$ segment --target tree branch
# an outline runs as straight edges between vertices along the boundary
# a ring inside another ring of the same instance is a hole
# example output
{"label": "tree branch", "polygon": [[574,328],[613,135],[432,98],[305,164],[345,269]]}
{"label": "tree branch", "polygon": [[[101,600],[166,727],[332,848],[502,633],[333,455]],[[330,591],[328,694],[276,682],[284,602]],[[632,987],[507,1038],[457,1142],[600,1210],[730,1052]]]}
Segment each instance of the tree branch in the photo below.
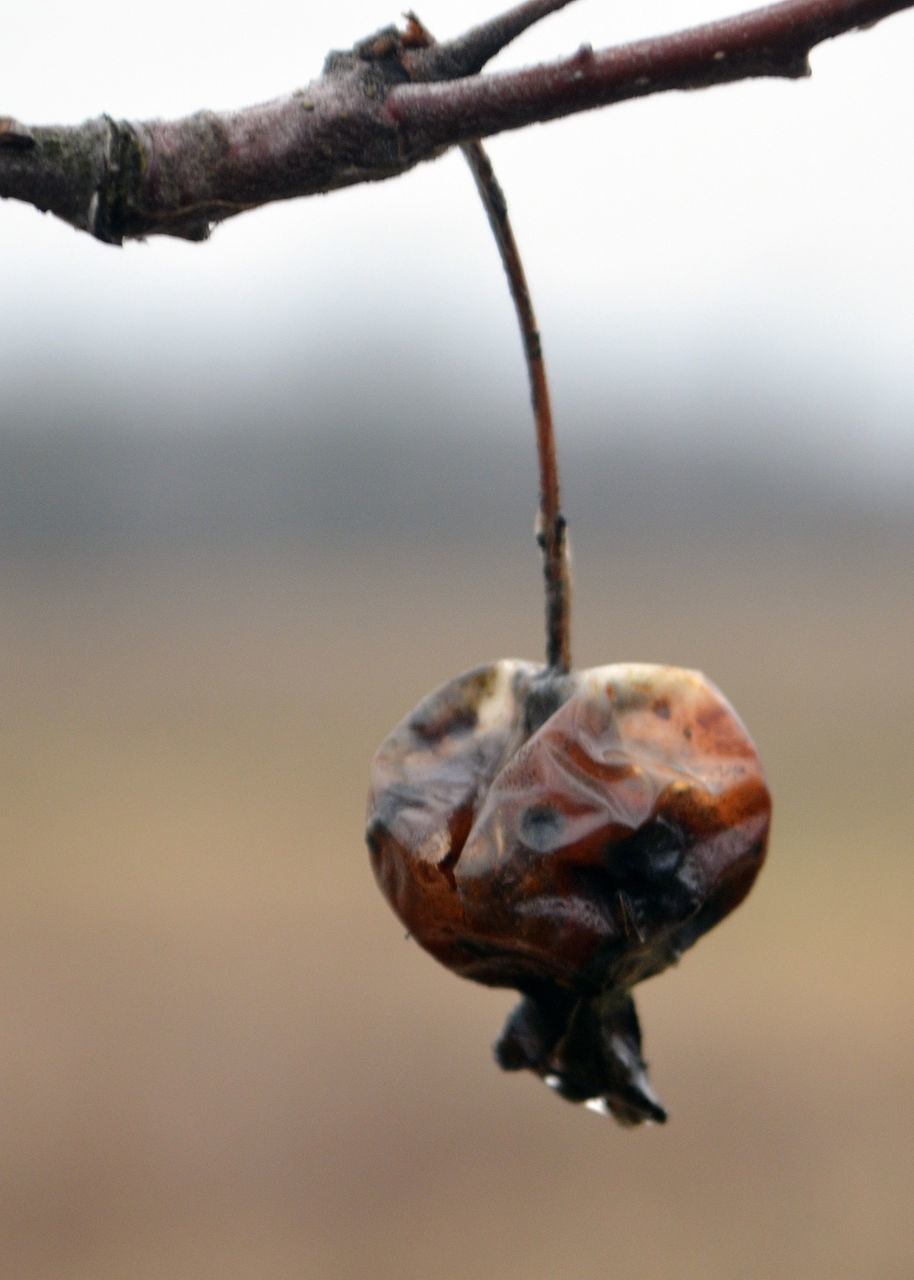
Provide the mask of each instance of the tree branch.
{"label": "tree branch", "polygon": [[462,142],[631,98],[676,89],[691,89],[758,76],[796,77],[808,74],[808,53],[819,42],[914,6],[914,0],[787,0],[729,19],[596,52],[586,45],[570,57],[522,70],[479,75],[486,62],[525,29],[571,0],[529,0],[456,39],[429,47],[390,26],[345,52],[330,54],[321,77],[305,88],[260,106],[222,113],[204,111],[177,121],[117,122],[106,116],[75,126],[27,126],[9,117],[0,119],[0,196],[26,201],[111,244],[160,233],[201,240],[222,220],[258,205],[396,176]]}
{"label": "tree branch", "polygon": [[698,89],[754,77],[800,78],[810,75],[808,54],[817,43],[857,28],[872,25],[891,14],[913,6],[914,0],[784,0],[777,4],[665,36],[653,37],[595,53],[587,44],[571,57],[526,69],[435,85],[405,85],[391,92],[387,107],[402,129],[422,149],[471,137],[482,137],[641,96],[674,90]]}

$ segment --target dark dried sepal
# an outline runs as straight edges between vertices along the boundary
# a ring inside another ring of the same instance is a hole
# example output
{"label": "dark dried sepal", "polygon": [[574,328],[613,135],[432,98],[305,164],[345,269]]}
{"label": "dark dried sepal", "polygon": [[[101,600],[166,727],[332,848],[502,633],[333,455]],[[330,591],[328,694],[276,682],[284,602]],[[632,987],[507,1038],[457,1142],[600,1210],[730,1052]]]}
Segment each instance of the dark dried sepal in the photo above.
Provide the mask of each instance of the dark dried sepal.
{"label": "dark dried sepal", "polygon": [[534,996],[526,995],[510,1014],[494,1050],[497,1063],[506,1071],[529,1069],[565,1099],[611,1113],[618,1122],[628,1126],[646,1122],[664,1123],[668,1115],[651,1088],[641,1050],[641,1033],[635,1005],[630,995],[609,1007],[601,997],[576,997],[556,990],[546,990]]}

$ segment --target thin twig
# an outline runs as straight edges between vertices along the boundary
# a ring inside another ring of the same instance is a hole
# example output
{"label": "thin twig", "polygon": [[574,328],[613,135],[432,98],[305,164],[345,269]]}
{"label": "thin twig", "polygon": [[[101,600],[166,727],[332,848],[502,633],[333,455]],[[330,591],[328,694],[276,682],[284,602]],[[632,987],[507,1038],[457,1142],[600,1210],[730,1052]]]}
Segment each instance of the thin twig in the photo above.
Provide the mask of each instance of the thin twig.
{"label": "thin twig", "polygon": [[520,327],[528,371],[535,424],[540,481],[540,517],[537,538],[542,549],[546,597],[546,654],[549,667],[565,672],[570,671],[570,624],[571,582],[567,548],[566,522],[561,512],[557,460],[550,400],[540,337],[524,270],[508,215],[506,201],[487,154],[480,142],[463,143],[461,149],[470,167],[489,219],[508,280]]}
{"label": "thin twig", "polygon": [[[461,144],[461,150],[469,166],[493,232],[516,311],[527,366],[534,417],[540,485],[537,540],[542,550],[546,601],[546,653],[548,668],[567,673],[571,668],[570,643],[571,576],[567,549],[567,524],[561,512],[557,457],[550,399],[541,341],[524,268],[508,213],[507,202],[486,150],[477,139]],[[410,47],[436,49],[433,35],[412,11],[406,14],[408,24],[405,39]],[[551,0],[534,0],[512,12],[548,10]],[[550,6],[555,9],[568,0],[560,0]]]}
{"label": "thin twig", "polygon": [[[485,21],[451,41],[421,46],[423,52],[417,57],[403,60],[412,78],[418,81],[432,81],[449,80],[479,73],[489,60],[530,27],[552,13],[566,7],[573,0],[526,0],[514,8]],[[406,15],[413,17],[419,29],[427,33],[427,28],[412,15]]]}

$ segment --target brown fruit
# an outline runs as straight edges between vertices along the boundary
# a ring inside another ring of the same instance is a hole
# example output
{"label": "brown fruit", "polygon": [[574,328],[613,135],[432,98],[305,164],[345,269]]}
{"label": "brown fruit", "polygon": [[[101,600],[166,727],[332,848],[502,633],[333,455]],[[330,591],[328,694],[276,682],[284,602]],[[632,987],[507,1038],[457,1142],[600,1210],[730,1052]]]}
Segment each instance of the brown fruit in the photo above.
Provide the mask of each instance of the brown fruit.
{"label": "brown fruit", "polygon": [[525,998],[509,1018],[495,1052],[504,1069],[532,1069],[565,1097],[609,1110],[624,1124],[666,1118],[647,1081],[631,987],[662,970],[745,898],[764,860],[771,804],[758,756],[739,718],[717,689],[696,671],[643,664],[621,664],[568,674],[505,659],[460,676],[422,701],[382,744],[372,766],[367,837],[378,885],[417,942],[455,972],[483,983],[517,988]]}

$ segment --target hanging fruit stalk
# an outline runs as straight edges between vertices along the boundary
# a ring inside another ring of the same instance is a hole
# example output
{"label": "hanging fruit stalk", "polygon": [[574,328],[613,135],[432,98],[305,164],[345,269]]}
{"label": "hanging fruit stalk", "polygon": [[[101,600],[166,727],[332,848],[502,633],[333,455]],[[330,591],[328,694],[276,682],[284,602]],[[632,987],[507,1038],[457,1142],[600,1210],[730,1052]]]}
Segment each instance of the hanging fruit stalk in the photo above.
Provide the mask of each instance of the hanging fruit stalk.
{"label": "hanging fruit stalk", "polygon": [[543,555],[546,605],[547,665],[554,670],[567,672],[570,668],[570,621],[571,585],[565,520],[561,512],[557,457],[549,392],[540,336],[521,259],[509,220],[506,201],[487,154],[481,143],[474,140],[461,148],[472,172],[498,246],[518,318],[528,372],[534,418],[540,481],[538,539]]}
{"label": "hanging fruit stalk", "polygon": [[[522,996],[494,1049],[504,1070],[531,1070],[565,1098],[611,1113],[623,1125],[667,1118],[648,1081],[631,987],[666,968],[746,897],[764,860],[772,807],[759,758],[742,722],[720,692],[697,671],[631,662],[574,672],[570,662],[570,581],[548,392],[536,322],[503,196],[481,144],[464,146],[498,243],[523,336],[535,418],[540,475],[539,540],[545,565],[547,653],[544,667],[508,658],[466,673],[425,698],[380,746],[371,769],[367,839],[376,878],[389,903],[417,942],[454,972],[487,985],[516,988]],[[407,34],[415,41],[428,35],[411,17]]]}

